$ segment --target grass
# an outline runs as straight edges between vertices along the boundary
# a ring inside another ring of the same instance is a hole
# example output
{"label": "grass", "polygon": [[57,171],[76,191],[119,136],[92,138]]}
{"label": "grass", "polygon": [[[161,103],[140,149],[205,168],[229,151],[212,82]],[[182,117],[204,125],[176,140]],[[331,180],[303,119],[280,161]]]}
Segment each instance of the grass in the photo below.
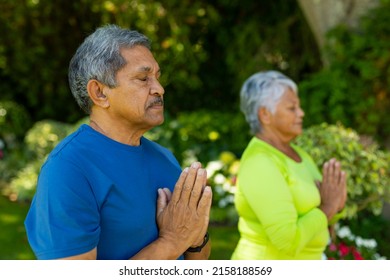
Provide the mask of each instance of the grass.
{"label": "grass", "polygon": [[230,260],[232,254],[234,250],[239,238],[239,234],[237,228],[233,226],[219,226],[215,225],[215,226],[211,225],[209,228],[209,232],[211,240],[212,247],[211,254],[209,259],[214,260]]}
{"label": "grass", "polygon": [[28,243],[23,222],[29,208],[29,204],[23,203],[11,202],[5,197],[0,195],[0,260],[23,260],[36,259]]}
{"label": "grass", "polygon": [[[27,260],[36,259],[28,243],[24,226],[24,220],[29,207],[29,203],[12,202],[0,194],[0,260]],[[210,259],[215,260],[228,260],[230,257],[238,240],[239,235],[236,227],[228,226],[211,226],[209,230],[212,245],[212,249]]]}

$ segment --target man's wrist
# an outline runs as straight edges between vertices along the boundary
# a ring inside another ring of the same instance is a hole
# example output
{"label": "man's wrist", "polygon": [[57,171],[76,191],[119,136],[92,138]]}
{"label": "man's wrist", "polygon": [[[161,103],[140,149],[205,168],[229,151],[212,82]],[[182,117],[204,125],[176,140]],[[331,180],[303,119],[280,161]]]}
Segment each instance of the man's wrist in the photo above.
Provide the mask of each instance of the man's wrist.
{"label": "man's wrist", "polygon": [[201,252],[204,246],[208,243],[209,239],[209,234],[207,231],[204,237],[203,242],[200,246],[194,247],[190,247],[185,251],[188,252]]}

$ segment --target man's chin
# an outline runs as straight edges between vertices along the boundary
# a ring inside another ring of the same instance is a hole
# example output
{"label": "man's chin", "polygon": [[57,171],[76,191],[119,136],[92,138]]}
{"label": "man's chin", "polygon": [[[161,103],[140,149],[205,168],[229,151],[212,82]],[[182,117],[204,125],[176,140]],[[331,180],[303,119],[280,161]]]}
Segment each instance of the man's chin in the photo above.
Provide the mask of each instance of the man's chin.
{"label": "man's chin", "polygon": [[164,115],[163,115],[159,117],[156,117],[152,122],[153,127],[156,126],[162,125],[163,124],[165,120]]}

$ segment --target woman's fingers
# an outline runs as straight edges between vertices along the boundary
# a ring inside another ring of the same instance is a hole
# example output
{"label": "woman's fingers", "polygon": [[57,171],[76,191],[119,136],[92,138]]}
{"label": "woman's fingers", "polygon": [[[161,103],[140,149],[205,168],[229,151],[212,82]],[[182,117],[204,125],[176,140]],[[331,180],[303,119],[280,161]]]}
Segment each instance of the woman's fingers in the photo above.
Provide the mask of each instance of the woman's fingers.
{"label": "woman's fingers", "polygon": [[346,177],[346,172],[342,171],[341,173],[340,184],[339,186],[341,187],[343,191],[342,192],[342,196],[343,198],[340,207],[341,208],[340,210],[344,207],[347,200],[347,192]]}
{"label": "woman's fingers", "polygon": [[329,162],[325,162],[323,166],[323,184],[327,184],[328,180],[329,166]]}

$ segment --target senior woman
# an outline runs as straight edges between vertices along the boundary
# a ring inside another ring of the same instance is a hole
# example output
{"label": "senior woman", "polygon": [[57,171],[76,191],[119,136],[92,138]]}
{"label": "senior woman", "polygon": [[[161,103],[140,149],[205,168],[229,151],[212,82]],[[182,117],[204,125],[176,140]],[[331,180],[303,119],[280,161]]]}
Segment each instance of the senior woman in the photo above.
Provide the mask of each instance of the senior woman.
{"label": "senior woman", "polygon": [[329,240],[328,222],[344,207],[346,199],[346,173],[342,171],[340,163],[335,159],[331,159],[323,165],[322,175],[309,154],[299,147],[290,142],[302,133],[302,126],[304,113],[301,107],[296,84],[288,77],[278,71],[263,71],[250,76],[244,83],[240,92],[241,104],[241,109],[244,114],[254,136],[249,143],[243,154],[237,179],[237,190],[235,198],[235,205],[239,215],[239,225],[240,239],[232,256],[234,260],[247,259],[266,259],[271,260],[294,259],[322,259],[324,250]]}

